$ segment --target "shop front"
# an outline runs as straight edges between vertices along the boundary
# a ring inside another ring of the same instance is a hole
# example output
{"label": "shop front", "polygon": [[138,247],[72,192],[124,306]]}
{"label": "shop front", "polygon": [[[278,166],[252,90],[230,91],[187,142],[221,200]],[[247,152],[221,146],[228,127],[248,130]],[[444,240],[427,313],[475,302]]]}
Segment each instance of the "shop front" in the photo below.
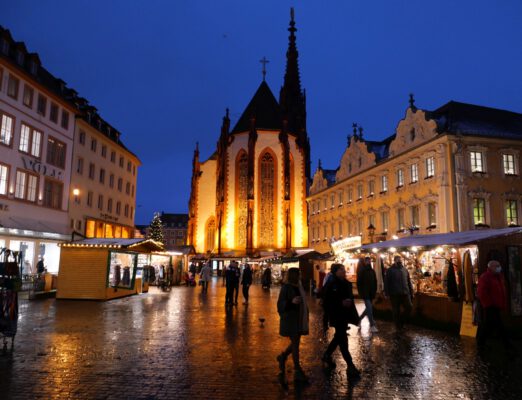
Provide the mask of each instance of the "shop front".
{"label": "shop front", "polygon": [[140,293],[145,288],[143,266],[152,263],[162,264],[168,261],[170,263],[171,256],[164,254],[154,254],[164,251],[162,244],[152,240],[136,239],[87,239],[79,241],[61,244],[60,269],[60,278],[57,289],[57,299],[64,299],[108,300]]}

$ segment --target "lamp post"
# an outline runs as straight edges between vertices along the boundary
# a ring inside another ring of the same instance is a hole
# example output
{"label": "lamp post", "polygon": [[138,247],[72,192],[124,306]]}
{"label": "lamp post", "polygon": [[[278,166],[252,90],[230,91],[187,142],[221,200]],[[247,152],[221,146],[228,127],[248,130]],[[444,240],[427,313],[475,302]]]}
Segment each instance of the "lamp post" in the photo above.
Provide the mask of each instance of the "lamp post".
{"label": "lamp post", "polygon": [[367,228],[370,239],[370,243],[373,243],[374,239],[373,241],[374,237],[376,228],[370,222],[370,224]]}

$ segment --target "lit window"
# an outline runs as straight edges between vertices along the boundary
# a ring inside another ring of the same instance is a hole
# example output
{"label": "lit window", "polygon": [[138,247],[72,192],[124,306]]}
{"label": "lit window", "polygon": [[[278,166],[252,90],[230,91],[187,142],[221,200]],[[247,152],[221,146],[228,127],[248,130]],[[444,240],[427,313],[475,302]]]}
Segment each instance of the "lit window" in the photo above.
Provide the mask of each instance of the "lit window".
{"label": "lit window", "polygon": [[381,220],[382,224],[383,232],[387,232],[387,231],[389,227],[389,213],[387,212],[381,212]]}
{"label": "lit window", "polygon": [[411,222],[413,227],[419,227],[419,206],[412,206],[411,209]]}
{"label": "lit window", "polygon": [[7,195],[8,186],[9,172],[9,166],[0,164],[0,195]]}
{"label": "lit window", "polygon": [[471,172],[475,173],[476,172],[485,172],[484,168],[483,157],[483,153],[479,151],[471,151],[470,154],[471,168]]}
{"label": "lit window", "polygon": [[27,173],[26,173],[22,171],[17,171],[16,175],[15,194],[15,198],[21,199],[25,199],[26,181],[27,177]]}
{"label": "lit window", "polygon": [[515,162],[515,156],[512,154],[503,154],[503,161],[504,171],[505,175],[516,175]]}
{"label": "lit window", "polygon": [[375,182],[376,181],[372,180],[370,182],[369,180],[368,188],[369,192],[369,196],[373,196],[375,192]]}
{"label": "lit window", "polygon": [[357,198],[358,200],[362,199],[363,195],[363,184],[361,183],[360,182],[357,186]]}
{"label": "lit window", "polygon": [[402,207],[401,209],[398,209],[397,214],[398,228],[399,230],[403,230],[405,227],[405,211]]}
{"label": "lit window", "polygon": [[412,164],[410,168],[411,179],[411,183],[419,182],[418,181],[418,165],[416,164]]}
{"label": "lit window", "polygon": [[398,169],[400,170],[397,170],[397,187],[401,187],[404,186],[404,171],[402,169]]}
{"label": "lit window", "polygon": [[436,226],[436,204],[434,203],[428,203],[428,222],[429,226]]}
{"label": "lit window", "polygon": [[388,180],[386,175],[383,175],[381,178],[381,190],[383,193],[388,191]]}
{"label": "lit window", "polygon": [[26,84],[24,86],[23,100],[23,104],[28,107],[32,109],[34,92],[33,88],[32,88]]}
{"label": "lit window", "polygon": [[32,156],[40,158],[41,140],[42,133],[26,125],[22,123],[21,128],[19,148],[19,151],[26,153],[30,153]]}
{"label": "lit window", "polygon": [[426,159],[426,178],[434,177],[435,173],[435,162],[434,157],[430,157]]}
{"label": "lit window", "polygon": [[515,200],[507,200],[505,204],[506,210],[506,216],[507,224],[510,225],[518,225],[518,214],[517,201]]}
{"label": "lit window", "polygon": [[350,188],[348,191],[348,203],[351,203],[353,200],[353,190]]}
{"label": "lit window", "polygon": [[473,200],[473,212],[474,224],[477,225],[481,224],[485,224],[485,199],[480,198],[476,198],[474,199]]}
{"label": "lit window", "polygon": [[1,119],[0,136],[0,143],[6,145],[10,147],[13,134],[13,118],[4,114],[0,114]]}

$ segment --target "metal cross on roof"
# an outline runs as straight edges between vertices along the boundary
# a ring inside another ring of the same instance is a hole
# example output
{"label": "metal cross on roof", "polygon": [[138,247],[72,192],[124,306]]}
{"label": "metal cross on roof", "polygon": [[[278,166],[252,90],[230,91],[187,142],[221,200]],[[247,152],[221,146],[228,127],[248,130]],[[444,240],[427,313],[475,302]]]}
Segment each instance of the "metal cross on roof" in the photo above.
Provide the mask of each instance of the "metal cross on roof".
{"label": "metal cross on roof", "polygon": [[266,64],[269,63],[269,60],[264,57],[259,61],[263,66],[262,69],[263,81],[265,81],[266,73]]}

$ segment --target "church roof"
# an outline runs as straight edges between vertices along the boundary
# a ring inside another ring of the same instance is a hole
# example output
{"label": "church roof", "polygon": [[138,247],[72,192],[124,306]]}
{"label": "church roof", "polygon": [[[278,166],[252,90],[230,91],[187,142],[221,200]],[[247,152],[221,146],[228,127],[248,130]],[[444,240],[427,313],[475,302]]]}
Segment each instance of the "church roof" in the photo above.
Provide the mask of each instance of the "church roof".
{"label": "church roof", "polygon": [[232,133],[236,133],[248,131],[250,130],[250,119],[255,116],[255,127],[258,129],[272,129],[276,130],[281,129],[281,110],[279,105],[268,85],[264,80],[260,85],[253,97],[242,114],[232,131]]}
{"label": "church roof", "polygon": [[435,119],[441,132],[445,132],[464,135],[477,136],[496,137],[508,139],[520,139],[522,136],[522,114],[494,108],[464,103],[451,101],[427,115],[431,118]]}

